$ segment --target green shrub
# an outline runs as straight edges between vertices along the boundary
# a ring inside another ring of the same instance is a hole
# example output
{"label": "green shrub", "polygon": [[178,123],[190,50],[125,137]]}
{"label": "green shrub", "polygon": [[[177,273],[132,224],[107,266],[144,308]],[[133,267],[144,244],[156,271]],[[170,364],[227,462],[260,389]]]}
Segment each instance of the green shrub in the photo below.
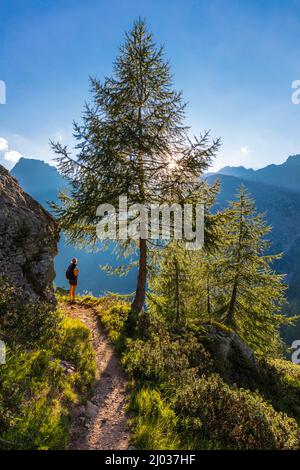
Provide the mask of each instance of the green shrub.
{"label": "green shrub", "polygon": [[124,343],[126,336],[126,331],[128,318],[131,311],[131,307],[128,303],[121,301],[114,301],[108,298],[104,298],[102,302],[100,302],[97,308],[97,312],[105,329],[107,330],[109,338],[115,345],[116,349],[120,352],[124,349]]}
{"label": "green shrub", "polygon": [[142,449],[151,450],[175,450],[180,448],[180,439],[176,431],[177,421],[176,415],[164,401],[158,391],[143,388],[133,397],[130,409],[135,412],[135,417],[131,420],[133,438],[137,447]]}
{"label": "green shrub", "polygon": [[295,418],[300,425],[300,366],[288,361],[280,359],[269,359],[260,362],[260,381],[257,387],[262,394],[270,401],[276,410],[282,411]]}
{"label": "green shrub", "polygon": [[181,375],[187,370],[196,366],[198,370],[209,367],[209,356],[193,336],[184,336],[177,338],[173,338],[166,330],[160,335],[153,333],[147,341],[137,339],[135,340],[129,339],[126,344],[127,348],[122,358],[122,363],[126,371],[137,380],[149,380],[158,383],[168,383],[180,380]]}
{"label": "green shrub", "polygon": [[282,413],[278,412],[259,395],[243,389],[230,388],[218,375],[212,375],[202,377],[192,383],[187,384],[186,387],[177,391],[176,407],[182,414],[199,418],[199,437],[220,443],[224,448],[245,449],[297,449],[300,445],[300,438],[299,429],[295,420]]}

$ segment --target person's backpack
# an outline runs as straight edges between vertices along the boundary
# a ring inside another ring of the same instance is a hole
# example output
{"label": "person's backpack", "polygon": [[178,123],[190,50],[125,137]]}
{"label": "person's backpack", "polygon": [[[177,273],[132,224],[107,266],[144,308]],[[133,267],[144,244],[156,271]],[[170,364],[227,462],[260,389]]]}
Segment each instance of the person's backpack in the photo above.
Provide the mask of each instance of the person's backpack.
{"label": "person's backpack", "polygon": [[74,279],[74,265],[72,264],[71,263],[66,271],[66,276],[67,280],[71,280]]}

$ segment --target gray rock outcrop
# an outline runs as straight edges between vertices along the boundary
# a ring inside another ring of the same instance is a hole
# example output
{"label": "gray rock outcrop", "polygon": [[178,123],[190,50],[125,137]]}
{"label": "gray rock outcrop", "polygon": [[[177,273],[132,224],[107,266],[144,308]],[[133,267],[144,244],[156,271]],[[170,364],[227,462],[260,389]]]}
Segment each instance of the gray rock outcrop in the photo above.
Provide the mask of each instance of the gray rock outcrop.
{"label": "gray rock outcrop", "polygon": [[57,252],[57,244],[59,237],[59,229],[58,225],[51,215],[36,201],[22,190],[17,181],[5,168],[0,165],[0,275],[11,285],[22,289],[25,295],[34,299],[49,300],[53,299],[53,282],[55,275],[53,259]]}
{"label": "gray rock outcrop", "polygon": [[244,380],[248,385],[252,380],[257,380],[261,373],[259,364],[250,347],[233,331],[223,325],[214,322],[203,325],[205,331],[200,334],[201,340],[205,347],[210,353],[213,360],[216,371],[229,383],[238,383],[242,386]]}

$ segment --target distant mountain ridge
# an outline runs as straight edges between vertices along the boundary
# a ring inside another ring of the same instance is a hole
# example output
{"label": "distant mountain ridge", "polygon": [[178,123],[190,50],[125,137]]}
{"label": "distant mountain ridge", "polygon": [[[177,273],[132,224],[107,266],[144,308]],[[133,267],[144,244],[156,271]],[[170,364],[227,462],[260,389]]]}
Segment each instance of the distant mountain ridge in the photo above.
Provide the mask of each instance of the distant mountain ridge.
{"label": "distant mountain ridge", "polygon": [[11,173],[19,182],[25,191],[29,192],[32,197],[33,197],[43,204],[46,208],[48,201],[57,200],[57,193],[67,187],[67,183],[60,175],[55,167],[48,164],[41,160],[25,158],[22,156],[18,162],[11,171]]}
{"label": "distant mountain ridge", "polygon": [[[288,296],[291,303],[300,310],[300,192],[299,184],[300,179],[300,154],[290,157],[281,165],[270,165],[260,170],[248,170],[243,167],[226,167],[214,174],[209,174],[205,177],[211,185],[218,178],[222,185],[214,207],[215,211],[226,207],[229,201],[233,200],[242,182],[253,198],[259,211],[266,214],[267,223],[272,226],[272,231],[269,237],[272,243],[272,252],[284,252],[284,258],[275,266],[279,272],[286,273],[289,286]],[[113,252],[113,245],[109,251],[92,254],[67,245],[63,235],[59,245],[59,253],[55,261],[56,275],[56,285],[67,287],[65,276],[66,265],[74,255],[78,257],[81,270],[80,287],[81,292],[87,290],[99,295],[108,290],[124,293],[128,293],[134,290],[136,275],[134,271],[124,278],[110,277],[99,269],[99,264],[107,264],[116,265],[125,264],[127,260],[117,260]],[[67,187],[67,183],[59,174],[56,168],[38,160],[21,158],[11,172],[18,180],[23,189],[35,198],[49,210],[48,201],[57,199],[58,191]],[[288,182],[292,183],[290,188]]]}
{"label": "distant mountain ridge", "polygon": [[276,165],[272,164],[258,170],[248,169],[242,166],[235,167],[227,166],[223,168],[214,174],[232,176],[242,178],[248,181],[254,181],[262,183],[274,185],[289,191],[293,191],[300,192],[300,153],[289,157],[284,163]]}
{"label": "distant mountain ridge", "polygon": [[225,166],[216,173],[229,176],[244,177],[246,178],[247,176],[251,177],[250,175],[256,171],[251,168],[249,170],[242,166],[235,167],[229,166]]}

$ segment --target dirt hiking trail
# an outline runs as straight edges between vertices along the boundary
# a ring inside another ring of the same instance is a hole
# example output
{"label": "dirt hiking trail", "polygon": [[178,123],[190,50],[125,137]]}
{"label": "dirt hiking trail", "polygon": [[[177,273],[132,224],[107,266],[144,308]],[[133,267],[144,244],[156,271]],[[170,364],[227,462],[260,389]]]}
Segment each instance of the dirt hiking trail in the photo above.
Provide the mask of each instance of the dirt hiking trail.
{"label": "dirt hiking trail", "polygon": [[80,319],[89,329],[91,333],[95,353],[96,367],[96,381],[94,389],[94,394],[91,399],[86,405],[77,407],[74,411],[73,421],[70,432],[71,438],[68,448],[79,450],[125,450],[130,448],[130,433],[127,424],[128,415],[126,416],[125,409],[127,397],[126,388],[126,379],[119,360],[96,314],[92,308],[76,304],[65,304],[64,309],[69,316]]}

